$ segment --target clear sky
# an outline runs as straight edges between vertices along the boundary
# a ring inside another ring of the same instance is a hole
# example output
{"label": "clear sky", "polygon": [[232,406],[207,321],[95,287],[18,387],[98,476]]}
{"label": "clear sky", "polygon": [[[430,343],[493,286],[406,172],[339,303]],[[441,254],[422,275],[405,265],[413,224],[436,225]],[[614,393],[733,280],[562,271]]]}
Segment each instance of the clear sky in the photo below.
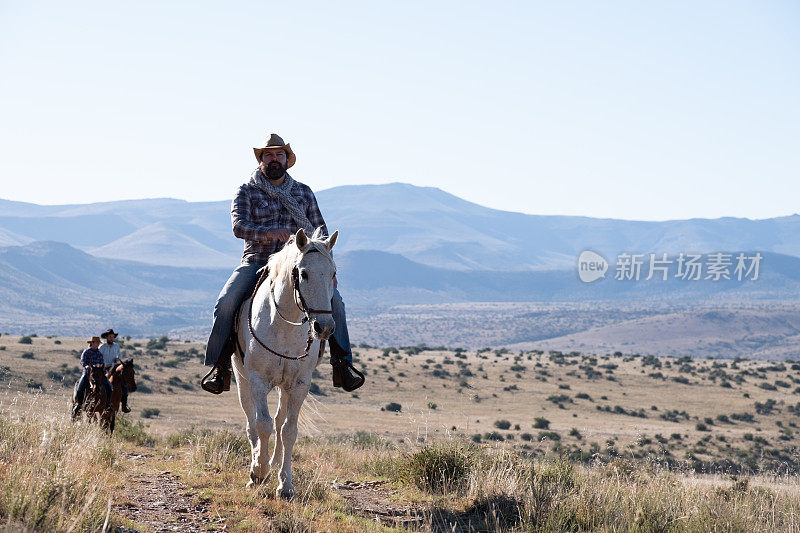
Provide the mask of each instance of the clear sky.
{"label": "clear sky", "polygon": [[274,130],[291,143],[299,158],[292,175],[317,190],[339,185],[398,181],[434,186],[486,206],[535,214],[562,214],[649,220],[729,216],[760,218],[800,213],[800,3],[792,1],[660,2],[366,2],[114,2],[0,1],[0,198],[49,204],[149,197],[227,200],[256,164],[251,151]]}

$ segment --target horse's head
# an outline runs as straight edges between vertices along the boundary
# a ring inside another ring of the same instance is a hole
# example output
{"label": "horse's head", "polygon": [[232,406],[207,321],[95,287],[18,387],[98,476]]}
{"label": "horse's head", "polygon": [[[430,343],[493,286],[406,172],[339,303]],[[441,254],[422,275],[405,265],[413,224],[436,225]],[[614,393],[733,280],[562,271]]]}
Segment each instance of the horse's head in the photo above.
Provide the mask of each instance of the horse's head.
{"label": "horse's head", "polygon": [[105,374],[105,368],[103,364],[93,365],[90,369],[89,378],[89,382],[93,389],[95,387],[99,384],[103,382]]}
{"label": "horse's head", "polygon": [[133,359],[131,359],[123,362],[121,366],[121,376],[123,381],[129,392],[136,392],[135,371],[134,366]]}
{"label": "horse's head", "polygon": [[334,277],[336,273],[336,266],[330,253],[338,237],[338,230],[330,236],[324,239],[318,230],[309,238],[301,228],[290,240],[299,251],[299,256],[293,268],[292,274],[301,306],[305,307],[304,312],[308,315],[313,336],[317,339],[323,340],[328,338],[332,333],[335,327],[335,323],[330,312],[334,286]]}

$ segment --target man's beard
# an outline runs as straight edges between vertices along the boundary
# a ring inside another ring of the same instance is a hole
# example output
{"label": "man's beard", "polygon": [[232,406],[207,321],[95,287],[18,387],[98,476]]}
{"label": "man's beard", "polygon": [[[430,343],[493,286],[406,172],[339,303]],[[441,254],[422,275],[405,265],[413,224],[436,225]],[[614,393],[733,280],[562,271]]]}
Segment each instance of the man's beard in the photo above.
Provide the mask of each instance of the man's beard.
{"label": "man's beard", "polygon": [[277,161],[271,161],[263,170],[266,177],[271,180],[276,180],[281,178],[285,173],[286,169],[283,164]]}

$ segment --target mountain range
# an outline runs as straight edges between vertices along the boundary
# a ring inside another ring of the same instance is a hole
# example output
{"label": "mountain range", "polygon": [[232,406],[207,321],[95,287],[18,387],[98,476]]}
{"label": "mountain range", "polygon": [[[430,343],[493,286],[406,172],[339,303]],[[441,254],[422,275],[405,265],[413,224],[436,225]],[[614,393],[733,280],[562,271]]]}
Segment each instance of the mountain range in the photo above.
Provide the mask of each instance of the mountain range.
{"label": "mountain range", "polygon": [[[572,269],[580,252],[589,249],[614,257],[621,252],[654,253],[704,252],[757,250],[800,257],[800,214],[759,220],[741,218],[695,219],[652,222],[570,216],[544,216],[503,211],[480,206],[433,187],[419,187],[399,182],[382,185],[358,185],[334,187],[317,192],[317,199],[330,230],[339,229],[338,253],[366,250],[375,250],[399,255],[420,264],[453,270],[522,271]],[[153,199],[51,206],[0,200],[0,246],[22,245],[41,240],[64,242],[98,257],[129,260],[158,265],[218,268],[233,268],[241,255],[242,242],[233,237],[230,226],[230,202],[189,202],[172,199]]]}
{"label": "mountain range", "polygon": [[[760,220],[729,218],[649,222],[581,217],[528,215],[494,210],[465,201],[440,190],[396,183],[377,186],[348,186],[319,191],[317,197],[330,229],[341,230],[335,251],[341,291],[346,300],[353,339],[387,344],[506,345],[521,347],[580,346],[587,349],[650,349],[665,353],[713,353],[741,355],[756,347],[764,357],[789,357],[800,348],[800,307],[795,305],[800,286],[800,215]],[[113,325],[131,335],[167,334],[202,339],[208,332],[215,297],[240,257],[242,243],[231,235],[228,202],[189,202],[171,199],[151,199],[76,205],[48,206],[0,200],[0,332],[81,335]],[[622,251],[644,253],[714,252],[762,254],[758,280],[685,281],[680,279],[627,281],[614,279],[614,257]],[[583,284],[575,271],[578,253],[589,248],[611,260],[605,279]],[[696,344],[700,330],[707,333],[702,345]]]}

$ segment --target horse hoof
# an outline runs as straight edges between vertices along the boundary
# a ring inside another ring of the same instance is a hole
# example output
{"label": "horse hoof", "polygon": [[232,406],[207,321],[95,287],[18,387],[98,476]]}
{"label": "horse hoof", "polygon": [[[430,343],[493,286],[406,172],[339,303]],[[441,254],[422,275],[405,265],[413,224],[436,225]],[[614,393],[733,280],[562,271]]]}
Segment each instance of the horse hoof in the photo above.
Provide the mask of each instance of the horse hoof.
{"label": "horse hoof", "polygon": [[295,494],[293,488],[288,489],[284,489],[278,488],[276,491],[276,498],[284,500],[289,501],[293,499]]}
{"label": "horse hoof", "polygon": [[263,478],[256,477],[251,475],[250,479],[246,485],[246,489],[251,489],[255,488],[260,485],[264,482]]}

